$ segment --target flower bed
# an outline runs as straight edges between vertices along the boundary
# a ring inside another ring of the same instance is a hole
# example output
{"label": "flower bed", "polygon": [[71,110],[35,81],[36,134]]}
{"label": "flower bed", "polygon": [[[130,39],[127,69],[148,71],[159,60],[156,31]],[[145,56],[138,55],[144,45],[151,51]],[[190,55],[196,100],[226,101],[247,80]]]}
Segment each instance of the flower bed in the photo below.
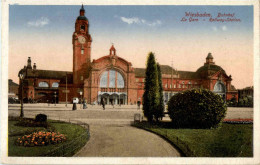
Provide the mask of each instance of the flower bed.
{"label": "flower bed", "polygon": [[235,124],[252,124],[253,123],[253,119],[224,119],[223,123],[224,121],[224,123]]}
{"label": "flower bed", "polygon": [[35,132],[31,134],[22,136],[22,137],[17,139],[16,142],[17,145],[21,146],[30,147],[39,146],[43,146],[51,144],[56,144],[61,143],[65,141],[66,141],[66,139],[65,135],[59,133],[53,132],[46,132],[38,131],[40,132]]}

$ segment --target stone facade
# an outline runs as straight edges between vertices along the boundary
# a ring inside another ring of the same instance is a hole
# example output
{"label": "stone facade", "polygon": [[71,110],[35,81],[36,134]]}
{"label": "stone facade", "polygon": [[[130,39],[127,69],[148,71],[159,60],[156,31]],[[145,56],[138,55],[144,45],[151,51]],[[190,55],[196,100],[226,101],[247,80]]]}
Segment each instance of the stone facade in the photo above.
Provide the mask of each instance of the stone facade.
{"label": "stone facade", "polygon": [[[99,103],[101,98],[108,104],[136,104],[138,100],[142,102],[144,90],[145,68],[134,68],[130,62],[120,57],[116,52],[114,45],[110,48],[107,55],[91,61],[91,49],[92,39],[89,33],[89,24],[88,20],[85,16],[85,11],[82,5],[80,13],[76,20],[75,29],[72,36],[73,54],[73,68],[72,72],[44,70],[40,70],[36,69],[36,64],[31,68],[31,60],[29,57],[27,65],[20,72],[22,71],[26,73],[26,77],[24,81],[24,96],[34,99],[41,99],[42,102],[54,102],[55,98],[57,102],[71,102],[74,97],[86,100],[90,104]],[[238,100],[238,92],[231,84],[232,79],[230,74],[229,77],[224,70],[214,62],[212,54],[209,53],[203,66],[194,72],[188,71],[178,71],[167,65],[161,65],[163,87],[164,91],[164,98],[166,103],[171,96],[178,92],[193,88],[204,88],[212,91],[222,96],[223,98],[228,100],[234,97]]]}

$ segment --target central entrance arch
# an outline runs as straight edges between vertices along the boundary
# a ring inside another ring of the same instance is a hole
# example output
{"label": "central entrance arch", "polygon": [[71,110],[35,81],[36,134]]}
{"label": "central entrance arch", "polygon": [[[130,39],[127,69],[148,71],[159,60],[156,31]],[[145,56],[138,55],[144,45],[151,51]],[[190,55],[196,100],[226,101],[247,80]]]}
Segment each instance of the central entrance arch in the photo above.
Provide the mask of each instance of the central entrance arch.
{"label": "central entrance arch", "polygon": [[126,97],[127,95],[126,93],[118,92],[99,92],[98,95],[98,102],[100,103],[102,98],[103,99],[104,99],[105,104],[112,105],[123,105],[127,103],[126,99],[128,98]]}

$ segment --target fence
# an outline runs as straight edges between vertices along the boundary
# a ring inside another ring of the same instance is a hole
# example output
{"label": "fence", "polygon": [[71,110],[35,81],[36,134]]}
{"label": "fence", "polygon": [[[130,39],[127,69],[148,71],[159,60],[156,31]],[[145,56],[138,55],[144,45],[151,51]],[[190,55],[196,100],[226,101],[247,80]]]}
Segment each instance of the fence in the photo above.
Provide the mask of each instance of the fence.
{"label": "fence", "polygon": [[[72,123],[72,122],[69,118],[69,123],[79,125],[85,128],[86,130],[85,132],[78,137],[72,141],[68,143],[62,145],[50,151],[46,154],[43,156],[50,157],[59,157],[72,156],[81,148],[82,148],[89,139],[90,137],[89,129],[89,125],[85,123],[80,122]],[[66,122],[61,120],[60,120],[60,122]]]}

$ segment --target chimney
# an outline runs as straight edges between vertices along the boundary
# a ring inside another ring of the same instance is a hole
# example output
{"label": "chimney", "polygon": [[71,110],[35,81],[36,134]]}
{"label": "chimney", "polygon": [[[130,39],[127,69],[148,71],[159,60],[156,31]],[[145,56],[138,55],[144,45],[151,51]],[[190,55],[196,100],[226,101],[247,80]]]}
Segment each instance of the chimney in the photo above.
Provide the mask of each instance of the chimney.
{"label": "chimney", "polygon": [[28,69],[32,69],[31,62],[31,57],[28,57],[27,63],[27,67]]}
{"label": "chimney", "polygon": [[36,69],[36,63],[34,63],[33,68],[35,71]]}

